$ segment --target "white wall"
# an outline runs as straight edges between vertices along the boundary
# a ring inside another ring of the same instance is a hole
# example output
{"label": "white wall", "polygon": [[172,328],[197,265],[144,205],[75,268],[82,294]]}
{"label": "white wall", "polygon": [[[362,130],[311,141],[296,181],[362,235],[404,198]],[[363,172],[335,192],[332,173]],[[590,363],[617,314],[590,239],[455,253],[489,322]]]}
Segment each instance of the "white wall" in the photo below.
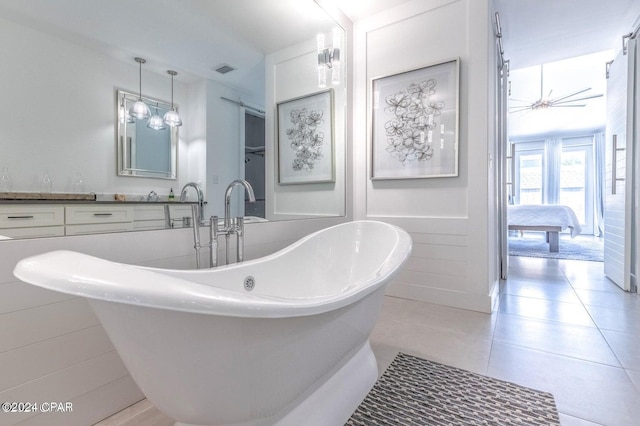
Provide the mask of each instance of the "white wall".
{"label": "white wall", "polygon": [[[3,130],[0,136],[0,166],[8,166],[15,191],[39,191],[42,175],[46,169],[54,181],[54,192],[72,192],[75,173],[81,172],[87,191],[98,193],[135,193],[146,194],[153,190],[162,195],[167,195],[171,186],[176,192],[186,181],[185,172],[188,168],[189,128],[191,124],[187,88],[178,75],[174,84],[175,102],[179,107],[185,125],[180,128],[179,181],[125,177],[116,175],[116,89],[120,88],[134,93],[138,92],[139,68],[136,62],[125,63],[93,50],[42,33],[0,18],[0,39],[8,41],[0,44],[2,67],[0,114]],[[169,76],[146,72],[143,64],[142,73],[142,87],[144,95],[167,101],[171,100],[171,81]]]}
{"label": "white wall", "polygon": [[[306,42],[266,56],[266,106],[266,153],[265,160],[267,165],[266,192],[274,195],[266,199],[266,217],[271,220],[294,219],[324,216],[346,216],[347,165],[345,168],[348,145],[347,140],[347,107],[346,72],[339,86],[330,86],[330,79],[326,89],[320,89],[317,84],[317,56],[316,39],[311,39]],[[278,139],[277,116],[277,103],[320,92],[328,89],[333,89],[334,105],[334,142],[335,182],[329,183],[282,185],[278,183],[278,162],[276,144]]]}
{"label": "white wall", "polygon": [[[354,209],[356,219],[379,219],[402,226],[411,233],[414,240],[414,250],[408,265],[388,291],[392,295],[487,312],[491,311],[496,298],[498,278],[495,262],[495,190],[494,168],[490,157],[495,155],[495,125],[494,110],[495,74],[494,47],[489,0],[413,0],[355,24],[355,158],[354,162],[355,184]],[[444,62],[456,57],[460,59],[459,155],[459,176],[454,178],[373,181],[369,180],[370,142],[370,116],[367,108],[372,79]]]}

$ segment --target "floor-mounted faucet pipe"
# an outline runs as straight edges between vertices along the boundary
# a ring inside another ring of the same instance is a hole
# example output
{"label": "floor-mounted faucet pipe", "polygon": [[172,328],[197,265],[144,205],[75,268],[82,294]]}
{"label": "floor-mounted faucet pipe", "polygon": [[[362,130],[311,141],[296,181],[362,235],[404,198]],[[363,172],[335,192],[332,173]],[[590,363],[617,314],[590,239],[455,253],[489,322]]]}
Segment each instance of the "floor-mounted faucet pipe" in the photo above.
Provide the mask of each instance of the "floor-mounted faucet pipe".
{"label": "floor-mounted faucet pipe", "polygon": [[192,219],[193,223],[194,245],[196,261],[196,268],[200,270],[200,250],[201,248],[199,231],[198,209],[198,205],[192,205]]}
{"label": "floor-mounted faucet pipe", "polygon": [[217,256],[218,244],[217,240],[218,236],[218,216],[212,216],[210,219],[209,237],[210,239],[210,267],[212,268],[217,266],[217,262],[218,254]]}

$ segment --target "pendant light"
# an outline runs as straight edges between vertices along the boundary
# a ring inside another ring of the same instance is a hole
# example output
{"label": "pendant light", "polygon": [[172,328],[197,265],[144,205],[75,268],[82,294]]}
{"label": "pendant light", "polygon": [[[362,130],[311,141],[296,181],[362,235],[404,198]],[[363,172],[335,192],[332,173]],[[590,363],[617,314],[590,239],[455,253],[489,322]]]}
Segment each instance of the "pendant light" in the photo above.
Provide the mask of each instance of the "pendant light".
{"label": "pendant light", "polygon": [[168,70],[167,72],[171,77],[171,110],[166,112],[163,118],[165,124],[171,127],[177,127],[182,126],[182,121],[180,117],[175,108],[173,101],[173,82],[174,76],[177,75],[177,71]]}
{"label": "pendant light", "polygon": [[136,57],[135,61],[139,63],[139,88],[140,86],[139,99],[129,108],[129,114],[133,117],[137,119],[147,119],[150,117],[151,113],[147,105],[142,101],[141,78],[141,68],[142,64],[146,63],[146,59]]}
{"label": "pendant light", "polygon": [[155,130],[162,130],[166,129],[165,124],[164,126],[163,118],[158,115],[158,103],[156,103],[155,111],[155,115],[151,116],[147,124],[147,127],[152,129]]}
{"label": "pendant light", "polygon": [[118,113],[119,119],[121,124],[130,123],[134,123],[135,120],[133,118],[129,113],[126,108],[126,105],[125,96],[123,93],[121,100]]}

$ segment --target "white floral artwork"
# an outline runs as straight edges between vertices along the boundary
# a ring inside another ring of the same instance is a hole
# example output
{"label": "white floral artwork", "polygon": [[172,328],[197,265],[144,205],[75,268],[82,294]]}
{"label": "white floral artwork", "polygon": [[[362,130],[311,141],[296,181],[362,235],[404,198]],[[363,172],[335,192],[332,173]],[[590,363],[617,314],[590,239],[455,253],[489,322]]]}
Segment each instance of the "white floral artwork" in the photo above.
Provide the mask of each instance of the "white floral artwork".
{"label": "white floral artwork", "polygon": [[389,179],[458,176],[458,155],[458,60],[372,80],[372,164],[371,175],[372,179]]}
{"label": "white floral artwork", "polygon": [[428,161],[433,157],[432,139],[433,131],[437,125],[440,112],[444,107],[444,101],[433,101],[432,98],[436,93],[437,80],[432,78],[416,83],[411,83],[407,89],[388,96],[384,99],[386,104],[385,111],[391,118],[384,124],[387,137],[387,144],[386,151],[404,165],[413,161]]}
{"label": "white floral artwork", "polygon": [[293,171],[302,171],[300,170],[312,171],[317,160],[323,157],[322,151],[324,140],[324,133],[317,129],[324,121],[323,112],[319,110],[308,111],[304,108],[291,110],[290,119],[291,127],[286,129],[286,134],[290,141],[290,147],[295,154],[292,164]]}
{"label": "white floral artwork", "polygon": [[292,184],[334,182],[333,137],[332,100],[333,92],[329,90],[284,102],[278,104],[278,175],[280,184]]}

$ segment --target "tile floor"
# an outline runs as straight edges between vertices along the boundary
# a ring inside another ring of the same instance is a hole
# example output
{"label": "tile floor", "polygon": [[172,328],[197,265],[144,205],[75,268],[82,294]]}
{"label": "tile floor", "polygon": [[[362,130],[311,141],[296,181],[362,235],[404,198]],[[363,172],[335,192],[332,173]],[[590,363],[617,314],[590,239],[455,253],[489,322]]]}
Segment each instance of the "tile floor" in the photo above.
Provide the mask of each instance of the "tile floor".
{"label": "tile floor", "polygon": [[[509,280],[501,284],[499,308],[491,315],[390,297],[386,298],[381,317],[371,337],[381,373],[399,351],[553,393],[560,413],[563,426],[590,425],[630,426],[640,424],[640,296],[624,293],[603,276],[603,263],[519,257],[511,257]],[[143,401],[101,422],[100,426],[168,426],[173,423],[161,414],[148,401]]]}

